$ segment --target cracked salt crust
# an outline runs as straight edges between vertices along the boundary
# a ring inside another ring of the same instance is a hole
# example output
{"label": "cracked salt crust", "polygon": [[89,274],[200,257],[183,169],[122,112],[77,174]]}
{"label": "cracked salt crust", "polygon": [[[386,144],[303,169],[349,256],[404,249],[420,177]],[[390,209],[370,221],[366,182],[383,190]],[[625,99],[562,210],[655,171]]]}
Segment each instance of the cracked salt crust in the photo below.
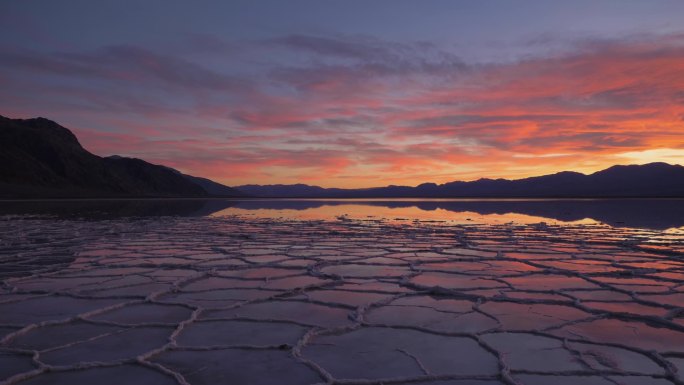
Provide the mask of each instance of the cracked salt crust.
{"label": "cracked salt crust", "polygon": [[135,218],[89,221],[13,217],[0,221],[0,384],[246,384],[387,384],[476,385],[526,384],[647,385],[684,384],[684,237],[664,232],[593,225],[469,225],[427,222],[355,221],[313,221],[236,217],[198,218]]}

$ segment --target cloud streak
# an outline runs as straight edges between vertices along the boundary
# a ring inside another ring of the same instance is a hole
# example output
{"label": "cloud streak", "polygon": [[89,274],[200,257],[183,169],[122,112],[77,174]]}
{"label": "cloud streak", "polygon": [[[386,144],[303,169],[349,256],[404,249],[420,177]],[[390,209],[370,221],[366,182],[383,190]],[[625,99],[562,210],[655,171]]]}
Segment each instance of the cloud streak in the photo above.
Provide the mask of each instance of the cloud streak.
{"label": "cloud streak", "polygon": [[46,115],[78,129],[83,143],[97,153],[138,156],[232,184],[309,182],[329,186],[361,187],[388,183],[413,185],[426,181],[442,182],[482,177],[521,177],[566,169],[592,171],[628,159],[641,162],[656,160],[666,148],[669,159],[684,148],[684,36],[675,34],[607,41],[587,41],[559,54],[495,63],[465,63],[454,51],[428,43],[400,43],[367,36],[291,34],[267,39],[234,42],[201,35],[200,56],[155,50],[131,45],[108,46],[88,51],[43,53],[8,47],[0,53],[3,87],[0,100],[14,116]]}

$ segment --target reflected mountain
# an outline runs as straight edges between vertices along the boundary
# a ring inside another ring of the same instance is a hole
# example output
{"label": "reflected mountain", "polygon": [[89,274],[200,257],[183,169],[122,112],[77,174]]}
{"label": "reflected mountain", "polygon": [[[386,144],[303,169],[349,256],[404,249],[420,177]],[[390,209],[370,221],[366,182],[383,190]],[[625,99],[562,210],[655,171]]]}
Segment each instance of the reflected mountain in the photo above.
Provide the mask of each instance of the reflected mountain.
{"label": "reflected mountain", "polygon": [[113,199],[109,200],[57,200],[35,201],[0,201],[0,215],[11,215],[26,216],[26,215],[55,217],[67,219],[113,219],[125,217],[158,217],[169,216],[196,217],[207,216],[235,205],[237,201],[223,200],[189,199]]}
{"label": "reflected mountain", "polygon": [[[657,229],[664,229],[684,226],[684,199],[639,199],[609,200],[597,199],[595,200],[439,200],[336,200],[276,200],[268,201],[254,200],[240,201],[233,207],[248,210],[268,209],[275,210],[303,210],[319,208],[325,206],[350,204],[394,208],[404,208],[415,207],[421,210],[430,211],[441,209],[453,212],[472,212],[482,215],[520,214],[567,222],[577,221],[587,218],[614,226]],[[372,215],[372,207],[367,212]]]}
{"label": "reflected mountain", "polygon": [[17,201],[0,201],[0,215],[33,215],[69,218],[101,219],[127,217],[155,217],[168,216],[201,217],[219,213],[227,215],[252,212],[275,217],[288,217],[287,211],[318,213],[321,219],[332,219],[329,208],[335,208],[342,214],[348,208],[355,207],[366,215],[374,215],[374,208],[400,209],[395,214],[412,220],[410,211],[402,212],[401,208],[431,212],[442,210],[454,213],[475,213],[483,216],[492,215],[519,214],[552,221],[572,222],[588,218],[617,227],[664,229],[684,226],[684,199],[628,199],[560,200],[364,200],[350,200],[246,199],[242,200],[220,199],[150,199],[138,200],[123,200]]}

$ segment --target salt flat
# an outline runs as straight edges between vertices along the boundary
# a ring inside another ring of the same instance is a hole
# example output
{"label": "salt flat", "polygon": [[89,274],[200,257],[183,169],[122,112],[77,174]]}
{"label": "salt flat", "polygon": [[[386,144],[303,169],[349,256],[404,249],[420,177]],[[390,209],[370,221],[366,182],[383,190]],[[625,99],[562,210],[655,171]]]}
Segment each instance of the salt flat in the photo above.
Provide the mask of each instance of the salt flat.
{"label": "salt flat", "polygon": [[174,217],[102,219],[92,220],[7,216],[0,221],[0,280],[0,381],[4,384],[323,384],[449,384],[454,385],[545,384],[637,385],[684,384],[684,236],[681,232],[620,228],[594,224],[459,224],[429,221],[363,220],[299,220],[234,216],[187,218]]}

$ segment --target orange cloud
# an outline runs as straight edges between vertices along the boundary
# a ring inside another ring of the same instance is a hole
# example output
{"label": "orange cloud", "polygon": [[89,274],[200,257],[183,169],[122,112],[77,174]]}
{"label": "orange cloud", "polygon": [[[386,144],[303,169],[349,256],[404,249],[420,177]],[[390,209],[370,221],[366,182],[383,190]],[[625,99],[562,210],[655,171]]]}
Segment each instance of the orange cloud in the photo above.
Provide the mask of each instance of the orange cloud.
{"label": "orange cloud", "polygon": [[[61,55],[46,58],[24,51],[0,55],[0,65],[15,71],[31,71],[67,79],[85,79],[112,85],[110,93],[97,93],[87,87],[34,85],[39,92],[0,93],[0,102],[17,114],[29,114],[27,105],[42,105],[64,124],[76,127],[83,143],[95,153],[136,156],[230,184],[307,182],[327,186],[354,187],[477,179],[481,177],[517,178],[565,170],[593,171],[618,163],[664,160],[677,161],[684,145],[684,36],[675,35],[618,41],[582,43],[564,54],[496,64],[464,64],[452,55],[438,55],[419,46],[395,46],[378,40],[348,41],[293,36],[268,43],[325,58],[296,65],[278,61],[258,78],[246,79],[209,70],[198,65],[132,47],[104,48],[99,54]],[[12,90],[20,85],[5,75],[1,79]]]}

